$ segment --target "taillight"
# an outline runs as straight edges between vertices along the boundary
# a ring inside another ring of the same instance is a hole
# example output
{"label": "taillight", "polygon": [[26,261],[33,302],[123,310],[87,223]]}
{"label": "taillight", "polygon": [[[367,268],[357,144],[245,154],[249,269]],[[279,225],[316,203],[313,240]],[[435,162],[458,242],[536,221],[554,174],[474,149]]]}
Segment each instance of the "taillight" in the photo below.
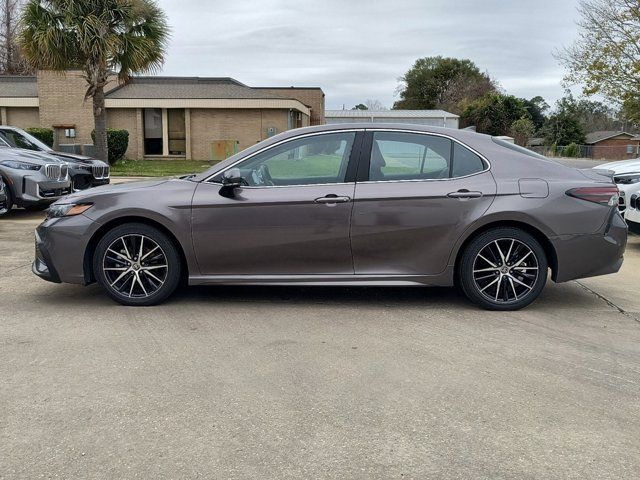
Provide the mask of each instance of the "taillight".
{"label": "taillight", "polygon": [[609,206],[615,206],[618,204],[619,196],[619,191],[617,187],[613,185],[609,186],[597,187],[581,187],[568,190],[566,194],[572,197],[599,204]]}

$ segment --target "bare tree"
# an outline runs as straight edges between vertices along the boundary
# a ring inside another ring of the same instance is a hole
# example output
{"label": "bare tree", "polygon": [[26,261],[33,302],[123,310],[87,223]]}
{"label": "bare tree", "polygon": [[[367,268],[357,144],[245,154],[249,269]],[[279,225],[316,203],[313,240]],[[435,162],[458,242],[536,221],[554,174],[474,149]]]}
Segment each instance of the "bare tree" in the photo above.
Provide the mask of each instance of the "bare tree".
{"label": "bare tree", "polygon": [[20,10],[22,6],[23,0],[0,0],[0,74],[19,75],[29,74],[33,71],[24,60],[17,42],[19,27]]}
{"label": "bare tree", "polygon": [[385,107],[380,100],[376,99],[367,99],[365,103],[366,106],[368,110],[380,111],[383,110],[387,110],[389,109]]}
{"label": "bare tree", "polygon": [[578,10],[580,17],[577,23],[579,30],[578,37],[573,44],[557,53],[557,58],[567,69],[565,80],[571,84],[582,84],[584,93],[588,95],[599,94],[629,109],[634,110],[636,115],[640,116],[640,49],[640,0],[580,0]]}

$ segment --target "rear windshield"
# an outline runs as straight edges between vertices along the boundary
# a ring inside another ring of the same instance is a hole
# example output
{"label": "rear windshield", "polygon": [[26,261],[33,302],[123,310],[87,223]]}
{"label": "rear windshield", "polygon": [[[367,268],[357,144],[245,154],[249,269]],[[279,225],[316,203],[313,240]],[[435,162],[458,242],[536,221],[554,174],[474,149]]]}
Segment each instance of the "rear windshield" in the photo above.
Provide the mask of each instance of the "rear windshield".
{"label": "rear windshield", "polygon": [[545,160],[549,161],[550,159],[544,156],[530,150],[526,148],[519,146],[515,144],[496,137],[492,137],[492,140],[497,144],[501,146],[517,152],[523,154],[536,158]]}

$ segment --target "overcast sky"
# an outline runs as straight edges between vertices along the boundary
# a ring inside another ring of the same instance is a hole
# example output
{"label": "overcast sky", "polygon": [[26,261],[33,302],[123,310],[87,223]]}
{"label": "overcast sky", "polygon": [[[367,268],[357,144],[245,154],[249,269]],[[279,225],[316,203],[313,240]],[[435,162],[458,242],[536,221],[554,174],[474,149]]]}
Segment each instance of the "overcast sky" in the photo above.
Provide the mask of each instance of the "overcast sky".
{"label": "overcast sky", "polygon": [[575,36],[576,0],[296,0],[160,0],[172,26],[173,36],[163,75],[230,76],[251,86],[320,86],[326,94],[326,109],[348,108],[369,98],[378,99],[389,108],[397,97],[398,78],[420,57],[441,55],[470,59],[496,79],[508,93],[528,98],[541,94],[551,104],[564,93],[561,84],[563,71],[552,55],[554,50],[571,42]]}

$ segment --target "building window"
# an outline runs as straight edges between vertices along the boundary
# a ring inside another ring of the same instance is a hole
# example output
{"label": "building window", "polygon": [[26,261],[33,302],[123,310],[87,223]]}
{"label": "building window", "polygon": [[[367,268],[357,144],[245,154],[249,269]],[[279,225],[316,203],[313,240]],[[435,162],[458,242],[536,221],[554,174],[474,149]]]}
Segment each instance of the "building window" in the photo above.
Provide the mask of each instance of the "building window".
{"label": "building window", "polygon": [[163,155],[163,134],[162,113],[162,109],[146,108],[144,111],[144,151],[145,155]]}
{"label": "building window", "polygon": [[634,154],[634,145],[627,145],[627,154]]}

